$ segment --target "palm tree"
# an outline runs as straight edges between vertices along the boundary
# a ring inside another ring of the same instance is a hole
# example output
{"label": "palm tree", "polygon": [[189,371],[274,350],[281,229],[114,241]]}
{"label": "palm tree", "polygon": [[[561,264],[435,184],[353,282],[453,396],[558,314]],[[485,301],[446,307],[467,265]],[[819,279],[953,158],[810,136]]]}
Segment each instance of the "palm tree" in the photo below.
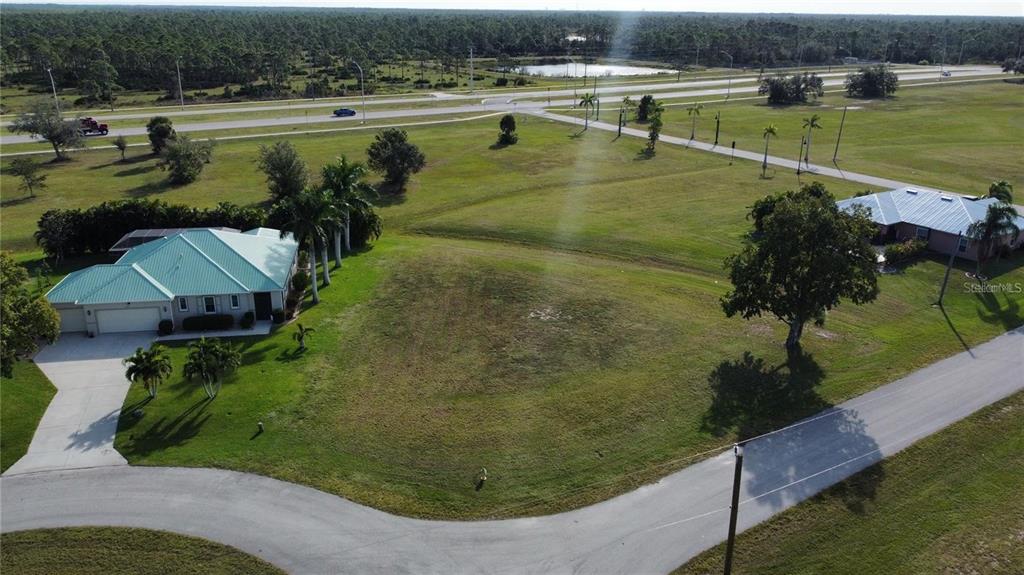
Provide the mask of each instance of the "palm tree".
{"label": "palm tree", "polygon": [[698,119],[703,108],[703,104],[699,103],[695,103],[688,106],[687,111],[692,120],[691,129],[691,133],[690,140],[692,141],[695,137],[695,130],[697,119]]}
{"label": "palm tree", "polygon": [[361,180],[368,174],[366,167],[361,163],[348,161],[343,154],[335,163],[325,165],[322,169],[322,187],[331,194],[336,209],[340,212],[342,221],[341,225],[333,229],[335,266],[341,267],[341,247],[343,233],[345,252],[351,251],[351,216],[353,212],[359,213],[372,210],[373,206],[369,199],[377,197],[377,192],[373,186]]}
{"label": "palm tree", "polygon": [[822,127],[819,122],[820,116],[815,114],[808,118],[803,118],[803,127],[807,129],[807,134],[804,161],[809,167],[809,151],[811,144],[812,129],[821,129]]}
{"label": "palm tree", "polygon": [[1001,180],[990,185],[987,197],[995,198],[1000,201],[1006,203],[1012,203],[1013,199],[1013,185],[1005,180]]}
{"label": "palm tree", "polygon": [[623,98],[621,106],[623,110],[623,115],[624,121],[632,111],[636,109],[637,105],[635,101],[628,96]]}
{"label": "palm tree", "polygon": [[1015,221],[1020,216],[1012,205],[1000,202],[989,205],[985,218],[974,222],[967,229],[966,236],[979,245],[976,263],[976,275],[980,276],[981,262],[989,258],[996,241],[1000,238],[1008,237],[1015,238],[1021,231]]}
{"label": "palm tree", "polygon": [[[317,250],[324,242],[326,231],[336,220],[334,216],[333,197],[326,191],[307,188],[298,194],[285,198],[274,207],[275,219],[283,222],[280,224],[282,236],[288,233],[292,233],[299,245],[307,245],[313,301],[314,305],[319,303],[316,263]],[[329,272],[324,264],[325,285],[330,285]],[[324,251],[324,259],[326,264],[326,252]]]}
{"label": "palm tree", "polygon": [[223,376],[228,372],[237,368],[241,362],[241,355],[238,349],[229,343],[222,342],[216,338],[212,339],[202,338],[189,344],[189,349],[186,363],[183,367],[183,373],[188,380],[199,379],[209,399],[214,399],[220,390]]}
{"label": "palm tree", "polygon": [[299,351],[306,351],[305,338],[315,331],[313,328],[305,328],[301,323],[297,323],[297,331],[293,333],[292,337],[299,345]]}
{"label": "palm tree", "polygon": [[763,129],[763,137],[765,140],[765,146],[764,157],[762,165],[762,178],[766,178],[766,172],[768,165],[768,150],[770,139],[773,137],[777,137],[778,133],[775,124],[770,124]]}
{"label": "palm tree", "polygon": [[585,93],[582,97],[579,105],[585,109],[585,126],[584,130],[587,130],[589,123],[589,115],[591,110],[596,106],[597,100],[596,95],[589,93]]}
{"label": "palm tree", "polygon": [[127,367],[124,377],[133,383],[141,383],[148,392],[151,399],[156,398],[158,386],[172,373],[173,369],[170,357],[167,355],[166,348],[160,345],[153,345],[148,351],[140,347],[130,357],[126,358],[121,363]]}

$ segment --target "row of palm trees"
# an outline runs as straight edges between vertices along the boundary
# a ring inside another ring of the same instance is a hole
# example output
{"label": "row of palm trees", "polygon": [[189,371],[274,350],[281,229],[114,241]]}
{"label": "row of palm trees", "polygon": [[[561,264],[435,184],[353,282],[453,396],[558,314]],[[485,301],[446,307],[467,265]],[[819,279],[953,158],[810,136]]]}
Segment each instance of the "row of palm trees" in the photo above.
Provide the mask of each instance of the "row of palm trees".
{"label": "row of palm trees", "polygon": [[361,163],[350,161],[343,155],[335,162],[324,166],[321,171],[321,184],[317,187],[308,187],[296,194],[283,199],[273,208],[280,223],[282,236],[291,233],[300,246],[307,245],[313,304],[320,302],[317,272],[317,256],[319,256],[323,273],[323,285],[328,287],[331,283],[327,245],[332,238],[335,267],[341,267],[342,245],[345,252],[351,252],[351,233],[353,214],[366,213],[373,209],[372,199],[378,197],[375,188],[364,180],[368,172]]}

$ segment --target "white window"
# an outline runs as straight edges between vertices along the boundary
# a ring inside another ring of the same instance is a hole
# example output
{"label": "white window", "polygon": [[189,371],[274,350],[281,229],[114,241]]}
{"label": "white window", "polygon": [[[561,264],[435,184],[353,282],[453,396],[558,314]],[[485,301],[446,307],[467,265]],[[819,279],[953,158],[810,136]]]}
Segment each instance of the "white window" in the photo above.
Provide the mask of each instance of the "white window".
{"label": "white window", "polygon": [[925,227],[916,227],[916,236],[918,239],[927,240],[929,237],[930,229]]}
{"label": "white window", "polygon": [[967,248],[968,248],[969,242],[968,238],[961,236],[958,243],[958,252],[966,252]]}
{"label": "white window", "polygon": [[239,296],[236,294],[232,294],[230,297],[230,304],[232,309],[239,309],[240,306],[239,301]]}
{"label": "white window", "polygon": [[189,308],[188,307],[188,303],[187,298],[181,297],[178,300],[178,307],[179,311],[183,312],[187,312]]}
{"label": "white window", "polygon": [[204,296],[204,310],[206,314],[212,314],[216,313],[216,307],[215,298],[212,296]]}

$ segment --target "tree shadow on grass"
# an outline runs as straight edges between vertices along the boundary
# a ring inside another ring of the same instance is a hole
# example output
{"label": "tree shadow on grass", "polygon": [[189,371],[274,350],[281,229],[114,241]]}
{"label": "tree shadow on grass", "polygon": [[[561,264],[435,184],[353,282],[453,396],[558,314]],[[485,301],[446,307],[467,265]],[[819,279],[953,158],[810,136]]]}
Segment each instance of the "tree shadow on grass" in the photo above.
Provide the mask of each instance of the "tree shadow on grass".
{"label": "tree shadow on grass", "polygon": [[130,431],[134,428],[140,427],[145,418],[131,418],[131,421],[125,420],[118,431],[129,432],[128,442],[119,449],[127,456],[144,456],[150,453],[181,445],[198,435],[202,427],[212,414],[204,413],[206,408],[213,400],[204,397],[169,422],[166,417],[162,417],[144,430]]}
{"label": "tree shadow on grass", "polygon": [[118,159],[109,163],[93,165],[88,168],[90,170],[97,170],[117,166],[125,166],[154,159],[153,154],[141,154],[143,155],[127,156],[124,160]]}
{"label": "tree shadow on grass", "polygon": [[0,207],[5,207],[3,208],[18,206],[35,200],[39,196],[35,195],[25,195],[17,198],[6,200],[0,201]]}
{"label": "tree shadow on grass", "polygon": [[[720,436],[733,433],[743,440],[754,438],[745,444],[745,489],[756,504],[778,509],[807,497],[881,460],[878,444],[868,434],[856,410],[836,408],[817,393],[816,388],[826,375],[810,354],[795,353],[784,363],[772,366],[746,351],[740,359],[721,362],[708,377],[714,397],[702,423],[704,429]],[[874,498],[879,484],[885,478],[882,466],[873,466],[870,471],[838,489],[835,493],[851,511],[862,513],[866,502]]]}
{"label": "tree shadow on grass", "polygon": [[[999,325],[1005,330],[1010,330],[1020,326],[1022,322],[1021,308],[1019,298],[1010,297],[1010,293],[1000,293],[985,292],[981,293],[975,293],[975,297],[981,305],[977,309],[977,313],[980,320],[991,325]],[[1011,284],[1004,289],[1017,289]],[[1000,299],[1005,300],[1005,306],[1000,303]]]}
{"label": "tree shadow on grass", "polygon": [[155,194],[164,192],[175,187],[169,180],[165,179],[159,181],[143,184],[129,189],[124,193],[133,198],[140,198]]}
{"label": "tree shadow on grass", "polygon": [[155,165],[139,166],[123,170],[113,173],[113,177],[127,177],[145,174],[156,170],[157,166]]}

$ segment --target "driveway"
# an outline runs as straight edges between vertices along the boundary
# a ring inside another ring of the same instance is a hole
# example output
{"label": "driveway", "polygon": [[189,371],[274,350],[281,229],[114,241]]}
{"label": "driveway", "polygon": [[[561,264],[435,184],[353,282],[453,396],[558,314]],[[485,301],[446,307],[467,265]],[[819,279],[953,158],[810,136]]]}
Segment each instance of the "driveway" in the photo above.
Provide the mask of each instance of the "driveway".
{"label": "driveway", "polygon": [[91,339],[79,334],[64,334],[55,344],[44,347],[33,360],[58,390],[41,420],[26,454],[5,472],[5,476],[29,472],[117,465],[126,465],[126,461],[113,447],[119,414],[129,385],[124,376],[122,361],[139,347],[148,347],[154,336],[148,333],[102,335]]}

